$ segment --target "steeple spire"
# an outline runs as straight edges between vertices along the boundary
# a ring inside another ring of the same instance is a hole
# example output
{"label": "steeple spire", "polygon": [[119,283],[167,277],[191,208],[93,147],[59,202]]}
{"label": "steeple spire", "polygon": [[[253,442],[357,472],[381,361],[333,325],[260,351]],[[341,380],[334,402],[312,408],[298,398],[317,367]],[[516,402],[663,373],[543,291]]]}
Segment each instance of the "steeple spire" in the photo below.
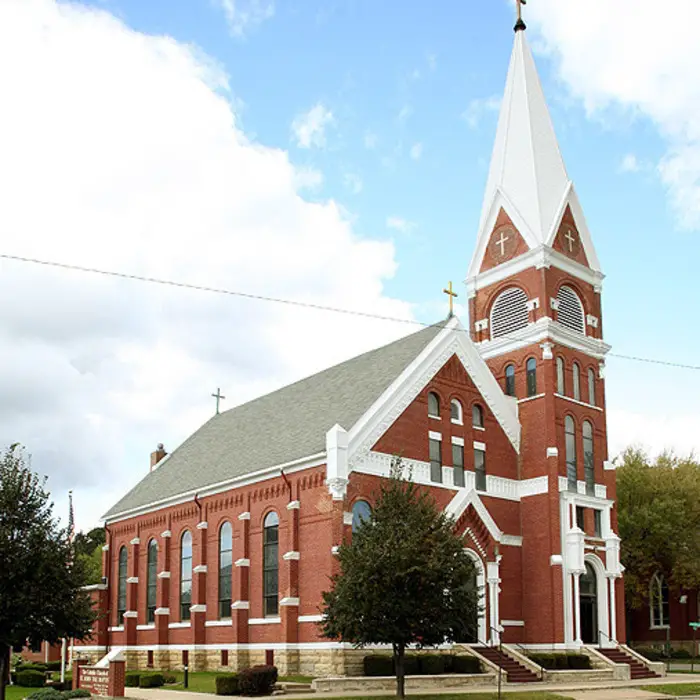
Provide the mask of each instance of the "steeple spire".
{"label": "steeple spire", "polygon": [[522,18],[522,6],[526,4],[526,0],[516,0],[517,10],[517,20],[514,29],[515,32],[524,31],[527,27],[525,23]]}

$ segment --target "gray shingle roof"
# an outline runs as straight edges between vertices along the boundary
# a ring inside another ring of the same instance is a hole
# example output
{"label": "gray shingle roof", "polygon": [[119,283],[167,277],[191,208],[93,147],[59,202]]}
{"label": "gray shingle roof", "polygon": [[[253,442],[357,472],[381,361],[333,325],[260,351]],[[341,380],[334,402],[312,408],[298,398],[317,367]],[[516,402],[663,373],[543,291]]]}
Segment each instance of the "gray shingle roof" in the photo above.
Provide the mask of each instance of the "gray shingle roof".
{"label": "gray shingle roof", "polygon": [[336,423],[349,430],[421,351],[434,339],[445,324],[440,323],[352,359],[213,417],[183,443],[156,469],[148,474],[103,516],[108,519],[154,503],[264,469],[323,452],[326,433]]}

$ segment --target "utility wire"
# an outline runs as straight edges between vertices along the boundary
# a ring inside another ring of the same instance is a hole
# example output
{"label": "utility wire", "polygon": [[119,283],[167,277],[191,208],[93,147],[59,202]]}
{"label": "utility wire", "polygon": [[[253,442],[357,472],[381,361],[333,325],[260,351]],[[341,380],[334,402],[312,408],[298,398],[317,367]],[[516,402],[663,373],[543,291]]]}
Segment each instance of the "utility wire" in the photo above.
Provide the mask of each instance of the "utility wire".
{"label": "utility wire", "polygon": [[[226,295],[253,300],[277,303],[335,313],[420,326],[425,328],[435,325],[414,320],[401,318],[301,301],[242,292],[228,289],[132,274],[77,265],[8,254],[0,253],[0,259],[33,264],[124,279],[173,287]],[[614,353],[610,352],[608,357],[681,369],[700,371],[700,366],[642,357]]]}

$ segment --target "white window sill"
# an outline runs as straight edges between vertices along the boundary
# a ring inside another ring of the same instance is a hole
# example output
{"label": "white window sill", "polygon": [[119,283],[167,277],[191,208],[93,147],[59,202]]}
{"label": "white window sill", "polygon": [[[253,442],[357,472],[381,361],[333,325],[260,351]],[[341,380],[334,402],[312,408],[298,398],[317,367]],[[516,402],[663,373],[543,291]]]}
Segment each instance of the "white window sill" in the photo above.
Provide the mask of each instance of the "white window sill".
{"label": "white window sill", "polygon": [[557,393],[553,395],[558,398],[563,399],[572,403],[592,409],[600,412],[604,412],[602,408],[576,399],[568,396]]}
{"label": "white window sill", "polygon": [[191,628],[191,622],[176,622],[174,623],[170,623],[168,626],[169,629]]}
{"label": "white window sill", "polygon": [[476,430],[485,432],[485,428],[486,427],[473,425],[473,429]]}
{"label": "white window sill", "polygon": [[441,420],[441,418],[440,416],[430,415],[429,413],[429,419],[434,420]]}
{"label": "white window sill", "polygon": [[155,623],[148,623],[150,624],[146,624],[138,625],[136,626],[137,631],[150,630],[152,630],[156,628]]}
{"label": "white window sill", "polygon": [[670,629],[670,625],[650,625],[649,629],[652,630],[668,630]]}
{"label": "white window sill", "polygon": [[463,426],[464,424],[462,420],[451,419],[451,423],[455,425],[458,425]]}
{"label": "white window sill", "polygon": [[232,626],[232,619],[228,618],[229,619],[214,620],[210,620],[205,622],[205,627]]}
{"label": "white window sill", "polygon": [[279,624],[281,624],[281,617],[268,617],[264,618],[252,618],[248,620],[248,624],[251,625]]}

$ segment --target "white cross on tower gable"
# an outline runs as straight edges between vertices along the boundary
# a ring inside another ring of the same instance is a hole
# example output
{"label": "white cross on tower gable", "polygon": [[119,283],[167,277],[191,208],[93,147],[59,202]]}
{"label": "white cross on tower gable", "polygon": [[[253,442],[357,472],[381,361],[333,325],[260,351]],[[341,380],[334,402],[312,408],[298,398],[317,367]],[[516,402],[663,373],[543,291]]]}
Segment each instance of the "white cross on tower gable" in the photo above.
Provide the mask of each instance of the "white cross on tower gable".
{"label": "white cross on tower gable", "polygon": [[497,246],[500,246],[500,253],[501,257],[505,257],[505,246],[510,237],[505,235],[505,234],[502,230],[500,234],[500,239],[496,240],[495,242]]}
{"label": "white cross on tower gable", "polygon": [[570,229],[566,233],[565,237],[568,242],[569,252],[573,252],[573,247],[576,240],[575,236],[572,233]]}

